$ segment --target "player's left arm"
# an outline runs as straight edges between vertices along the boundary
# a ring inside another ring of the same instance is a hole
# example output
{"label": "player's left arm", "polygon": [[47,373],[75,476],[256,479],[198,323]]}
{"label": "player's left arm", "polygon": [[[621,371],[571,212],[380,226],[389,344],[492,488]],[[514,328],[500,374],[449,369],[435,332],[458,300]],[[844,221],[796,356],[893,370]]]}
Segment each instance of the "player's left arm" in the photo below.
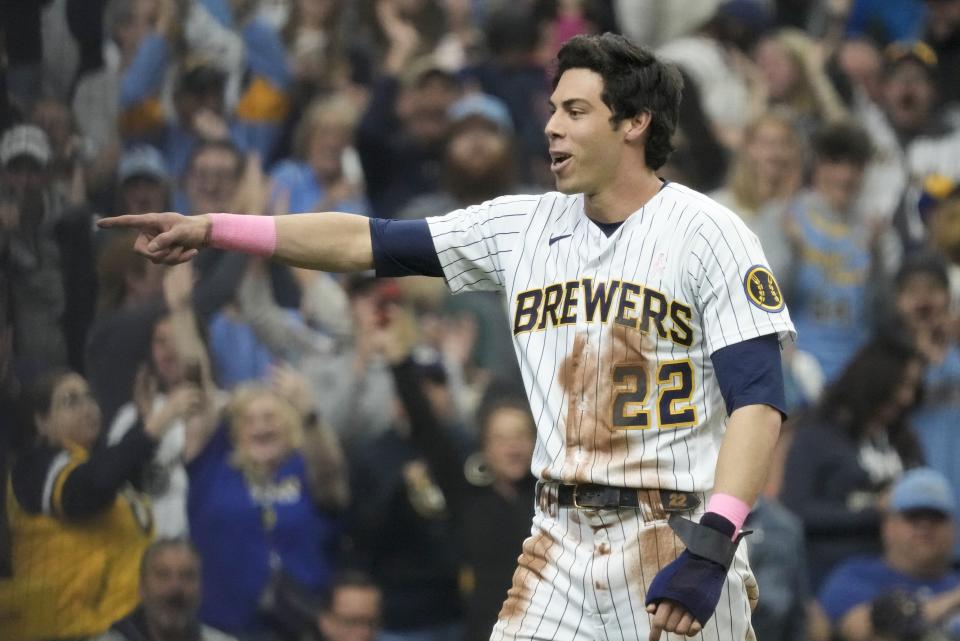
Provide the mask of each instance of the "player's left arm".
{"label": "player's left arm", "polygon": [[[717,351],[710,357],[729,417],[715,469],[714,494],[734,498],[746,506],[753,506],[765,482],[785,413],[786,403],[779,340],[777,334],[768,334],[728,346]],[[738,514],[729,515],[739,529],[743,522]]]}
{"label": "player's left arm", "polygon": [[715,491],[698,525],[675,516],[670,522],[688,548],[654,578],[647,595],[648,612],[652,615],[650,640],[658,640],[662,631],[691,635],[699,632],[705,622],[712,616],[740,537],[739,531],[764,484],[779,434],[785,400],[778,336],[769,334],[728,346],[714,353],[712,360],[722,396],[730,416],[716,465]]}

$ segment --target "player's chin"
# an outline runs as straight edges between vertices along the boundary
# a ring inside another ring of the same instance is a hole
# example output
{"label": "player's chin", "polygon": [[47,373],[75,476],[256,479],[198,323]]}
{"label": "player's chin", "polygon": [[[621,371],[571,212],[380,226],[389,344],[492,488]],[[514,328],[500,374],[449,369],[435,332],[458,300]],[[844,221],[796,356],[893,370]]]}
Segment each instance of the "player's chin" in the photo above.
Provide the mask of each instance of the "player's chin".
{"label": "player's chin", "polygon": [[555,185],[556,183],[556,191],[568,195],[573,195],[584,191],[580,188],[579,184],[567,177],[556,176]]}

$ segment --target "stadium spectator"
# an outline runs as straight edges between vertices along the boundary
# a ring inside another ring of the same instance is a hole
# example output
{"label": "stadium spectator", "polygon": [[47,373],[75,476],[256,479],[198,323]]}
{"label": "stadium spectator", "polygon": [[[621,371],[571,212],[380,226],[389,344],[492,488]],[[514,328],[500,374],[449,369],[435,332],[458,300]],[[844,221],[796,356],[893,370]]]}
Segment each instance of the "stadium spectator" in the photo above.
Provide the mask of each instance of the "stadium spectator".
{"label": "stadium spectator", "polygon": [[[457,79],[429,58],[416,58],[421,37],[410,23],[400,17],[395,10],[378,12],[379,22],[389,43],[381,77],[374,84],[369,104],[358,125],[356,145],[362,164],[373,214],[379,217],[394,217],[414,196],[436,191],[440,183],[440,167],[443,137],[448,123],[448,109],[458,96],[460,89]],[[387,6],[394,3],[387,1],[380,4]]]}
{"label": "stadium spectator", "polygon": [[[198,269],[202,278],[211,273],[226,277],[219,291],[220,304],[208,318],[197,314],[207,331],[208,345],[215,379],[219,387],[228,390],[243,382],[260,380],[266,376],[270,362],[270,353],[257,339],[252,330],[239,316],[234,302],[237,289],[249,262],[249,257],[223,252],[214,252]],[[243,157],[235,145],[227,141],[209,141],[198,144],[192,152],[184,179],[186,196],[192,213],[239,211],[255,213],[266,211],[269,189],[255,156]],[[269,268],[276,298],[285,306],[296,307],[299,302],[299,290],[287,267],[272,264]]]}
{"label": "stadium spectator", "polygon": [[[164,300],[170,313],[157,319],[152,332],[149,358],[141,365],[140,375],[148,377],[148,383],[156,387],[153,411],[160,411],[179,387],[185,383],[198,386],[202,394],[199,412],[188,421],[179,420],[164,435],[149,465],[145,468],[141,483],[152,504],[157,535],[163,539],[187,535],[187,475],[182,458],[196,451],[199,435],[208,432],[210,424],[215,422],[223,401],[213,387],[207,357],[197,330],[196,321],[190,302],[193,288],[193,270],[188,266],[178,266],[167,270],[163,278]],[[107,433],[107,444],[119,442],[128,431],[134,427],[137,419],[137,409],[133,403],[128,403],[118,411]]]}
{"label": "stadium spectator", "polygon": [[878,277],[870,278],[882,265],[876,254],[878,239],[854,214],[853,204],[861,188],[864,169],[872,153],[870,140],[862,129],[853,124],[841,123],[822,127],[812,142],[814,157],[811,186],[798,194],[787,206],[787,227],[792,265],[784,270],[791,279],[783,284],[791,302],[791,315],[798,329],[798,347],[816,358],[828,382],[837,377],[853,354],[868,339],[876,293],[870,288],[879,284]]}
{"label": "stadium spectator", "polygon": [[8,203],[1,243],[7,246],[3,268],[9,283],[13,317],[15,366],[25,380],[51,367],[70,365],[79,370],[83,369],[83,341],[93,313],[91,292],[95,290],[94,283],[90,210],[82,204],[68,200],[54,187],[50,166],[53,156],[46,134],[34,125],[16,125],[0,136],[0,188]]}
{"label": "stadium spectator", "polygon": [[731,0],[714,5],[714,12],[692,33],[682,35],[658,47],[657,54],[679,65],[698,85],[702,98],[704,110],[718,139],[733,150],[739,147],[744,126],[767,109],[762,78],[750,64],[748,57],[761,34],[769,28],[772,17],[768,7],[752,1]]}
{"label": "stadium spectator", "polygon": [[[390,69],[396,61],[398,38],[404,42],[404,48],[411,57],[431,56],[440,53],[439,49],[448,33],[447,3],[440,0],[362,0],[357,7],[359,35],[376,67]],[[457,55],[452,62],[457,62],[461,56]]]}
{"label": "stadium spectator", "polygon": [[197,617],[202,593],[200,558],[195,548],[186,539],[170,538],[160,538],[152,543],[144,552],[140,565],[139,589],[140,603],[130,614],[112,624],[109,630],[94,641],[236,641],[234,638],[201,623]]}
{"label": "stadium spectator", "polygon": [[244,320],[276,361],[288,363],[306,377],[325,421],[334,429],[349,455],[389,428],[394,409],[382,399],[392,396],[392,383],[386,366],[370,346],[370,336],[377,321],[382,289],[372,278],[360,276],[347,280],[345,289],[329,275],[318,275],[305,285],[302,310],[299,316],[277,305],[265,265],[252,263],[238,293],[238,302]]}
{"label": "stadium spectator", "polygon": [[810,37],[801,31],[793,29],[783,29],[763,37],[758,44],[754,53],[754,58],[763,79],[769,106],[785,107],[793,113],[799,129],[807,136],[821,126],[842,120],[848,115],[842,101],[828,78],[816,44]]}
{"label": "stadium spectator", "polygon": [[546,108],[550,91],[548,76],[537,50],[540,33],[530,7],[516,3],[506,3],[491,9],[483,24],[487,55],[476,60],[462,73],[471,81],[477,82],[481,91],[499,99],[507,106],[515,131],[514,138],[519,164],[519,177],[524,183],[549,184],[552,177],[549,171],[546,139],[542,133],[550,113]]}
{"label": "stadium spectator", "polygon": [[506,193],[514,194],[535,193],[535,188],[520,186],[512,140],[514,129],[508,110],[503,102],[487,94],[470,94],[453,103],[448,112],[450,124],[445,143],[441,171],[441,190],[414,197],[396,217],[406,219],[440,215],[472,205],[476,205]]}
{"label": "stadium spectator", "polygon": [[201,556],[204,593],[199,616],[204,623],[241,637],[270,633],[288,634],[313,625],[313,617],[294,606],[304,599],[318,596],[328,585],[338,563],[341,512],[349,500],[343,456],[331,430],[317,421],[315,407],[305,381],[291,370],[277,369],[270,386],[248,387],[234,391],[229,410],[229,423],[198,437],[195,453],[185,452],[189,480],[188,513],[191,536]]}
{"label": "stadium spectator", "polygon": [[414,356],[416,333],[411,331],[413,318],[395,310],[387,327],[379,332],[377,341],[391,365],[399,397],[410,420],[410,434],[417,450],[421,453],[444,498],[463,548],[461,564],[469,579],[463,593],[466,609],[464,637],[468,641],[481,641],[489,636],[512,578],[522,543],[528,536],[533,507],[529,499],[534,493],[535,479],[529,470],[535,439],[535,428],[526,398],[506,396],[496,387],[487,395],[478,412],[479,452],[462,465],[458,442],[435,412],[433,403],[428,399],[426,385],[418,379],[418,365]]}
{"label": "stadium spectator", "polygon": [[332,581],[322,604],[317,623],[323,641],[376,641],[380,629],[382,594],[380,589],[369,576],[355,570],[348,570],[338,575]]}
{"label": "stadium spectator", "polygon": [[[960,411],[960,349],[955,332],[956,316],[950,309],[949,282],[945,262],[936,254],[924,253],[906,259],[895,280],[894,302],[898,317],[892,322],[900,322],[911,331],[919,348],[925,355],[927,363],[922,396],[910,419],[922,446],[926,464],[947,478],[955,495],[960,491],[960,477],[955,462],[960,454],[960,442],[957,438],[956,426]],[[960,537],[955,549],[960,555]]]}
{"label": "stadium spectator", "polygon": [[101,412],[84,378],[65,369],[47,373],[24,397],[22,414],[35,432],[32,442],[16,457],[11,474],[12,499],[8,502],[12,539],[13,577],[0,582],[0,614],[6,636],[24,641],[70,639],[98,634],[136,605],[139,560],[153,533],[149,502],[133,487],[160,440],[175,419],[189,415],[198,407],[199,391],[184,386],[160,412],[152,412],[152,392],[143,385],[138,386],[138,403],[141,419],[117,445],[95,448],[101,429]]}
{"label": "stadium spectator", "polygon": [[356,109],[344,96],[338,95],[313,102],[305,111],[294,135],[295,158],[282,161],[272,170],[273,208],[277,213],[298,213],[318,211],[334,211],[365,214],[369,213],[369,206],[364,198],[362,182],[355,175],[351,176],[343,165],[355,159],[356,152],[351,146],[357,118]]}
{"label": "stadium spectator", "polygon": [[[871,639],[953,638],[960,629],[960,573],[953,566],[953,543],[956,524],[956,500],[945,477],[929,468],[918,468],[908,472],[891,488],[889,510],[883,518],[883,555],[852,558],[835,569],[830,575],[818,596],[819,603],[835,627],[838,637],[845,641],[864,641]],[[934,630],[939,630],[942,636],[933,636]]]}
{"label": "stadium spectator", "polygon": [[[168,311],[162,293],[163,269],[133,252],[130,237],[115,234],[106,241],[98,259],[98,278],[100,285],[97,317],[88,336],[86,359],[91,386],[101,406],[106,422],[111,423],[118,409],[133,398],[133,381],[139,365],[148,358],[151,341],[151,332],[157,320]],[[198,322],[203,327],[216,312],[231,299],[244,272],[246,257],[212,252],[193,265],[198,275],[191,299]]]}
{"label": "stadium spectator", "polygon": [[118,141],[117,120],[119,113],[119,92],[122,73],[131,63],[142,41],[151,31],[156,23],[159,3],[152,0],[111,0],[106,3],[102,16],[102,26],[105,38],[101,48],[110,52],[105,57],[103,66],[98,69],[93,69],[78,80],[72,103],[72,110],[77,119],[80,130],[89,141],[95,153]]}
{"label": "stadium spectator", "polygon": [[146,145],[132,147],[120,157],[117,169],[117,205],[116,209],[118,213],[145,213],[169,210],[171,203],[171,188],[170,177],[160,153],[153,147]]}
{"label": "stadium spectator", "polygon": [[[355,502],[351,529],[359,565],[371,573],[383,590],[383,630],[380,636],[381,641],[454,641],[462,638],[464,613],[458,590],[460,547],[452,519],[450,503],[437,483],[424,454],[413,435],[415,428],[411,426],[425,417],[408,413],[398,407],[392,429],[371,440],[355,457],[352,471]],[[452,401],[446,373],[434,350],[423,350],[409,375],[427,398],[434,417],[455,444],[456,459],[446,465],[459,468],[466,458],[462,428],[454,423]],[[372,335],[371,342],[376,351],[382,345]]]}
{"label": "stadium spectator", "polygon": [[[194,146],[204,140],[230,140],[245,152],[256,152],[267,158],[280,132],[280,126],[288,110],[290,77],[279,36],[265,23],[248,13],[240,3],[232,10],[228,3],[202,2],[185,4],[164,0],[155,31],[143,39],[133,61],[124,73],[121,85],[121,130],[128,139],[155,143],[164,154],[171,173],[181,176]],[[168,69],[177,69],[172,110],[166,109],[162,100]],[[185,47],[194,55],[187,60],[176,57]]]}
{"label": "stadium spectator", "polygon": [[[922,42],[897,43],[890,44],[884,51],[884,66],[880,103],[869,105],[857,118],[868,131],[876,151],[865,175],[863,191],[857,205],[858,212],[864,217],[890,221],[911,189],[916,191],[928,176],[939,175],[955,181],[960,180],[960,130],[937,108],[939,87],[935,81],[939,66],[936,55],[928,45]],[[922,226],[916,223],[914,210],[900,212],[907,219],[898,222],[898,231],[909,240],[916,241],[916,235],[922,236]]]}
{"label": "stadium spectator", "polygon": [[879,527],[890,485],[905,470],[922,462],[920,446],[905,417],[915,404],[923,373],[923,358],[906,343],[880,336],[861,348],[837,379],[827,388],[819,405],[797,421],[786,462],[780,497],[784,505],[802,519],[805,532],[811,585],[815,591],[833,566],[852,555],[879,552]]}
{"label": "stadium spectator", "polygon": [[876,103],[881,100],[881,90],[883,63],[880,51],[874,42],[865,38],[847,38],[839,44],[833,58],[835,69],[842,79],[833,78],[839,92],[844,96],[851,112],[860,114],[871,102]]}

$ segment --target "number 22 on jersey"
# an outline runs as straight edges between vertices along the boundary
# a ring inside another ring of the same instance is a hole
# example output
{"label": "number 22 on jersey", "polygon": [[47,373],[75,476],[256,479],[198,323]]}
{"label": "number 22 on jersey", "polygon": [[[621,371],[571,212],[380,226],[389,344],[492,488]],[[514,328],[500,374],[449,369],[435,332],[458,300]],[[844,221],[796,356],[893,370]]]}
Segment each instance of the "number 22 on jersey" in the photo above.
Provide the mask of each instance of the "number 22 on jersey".
{"label": "number 22 on jersey", "polygon": [[651,377],[648,373],[648,364],[642,362],[617,364],[612,369],[612,379],[614,390],[612,410],[613,414],[612,422],[614,427],[620,429],[646,429],[655,425],[659,429],[691,427],[697,424],[696,408],[691,402],[695,383],[693,366],[688,359],[660,362],[653,373],[656,385],[656,400],[651,399]]}

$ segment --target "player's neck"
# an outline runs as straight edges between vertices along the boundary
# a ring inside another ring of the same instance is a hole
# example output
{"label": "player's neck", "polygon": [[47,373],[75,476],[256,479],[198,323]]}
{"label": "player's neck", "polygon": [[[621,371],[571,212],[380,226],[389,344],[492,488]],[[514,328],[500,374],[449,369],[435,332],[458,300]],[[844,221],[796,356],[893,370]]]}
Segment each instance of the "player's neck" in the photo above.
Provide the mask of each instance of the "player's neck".
{"label": "player's neck", "polygon": [[663,184],[653,171],[644,167],[642,174],[622,172],[603,189],[593,194],[585,195],[585,213],[593,220],[603,223],[611,223],[622,222],[642,207],[659,192]]}

